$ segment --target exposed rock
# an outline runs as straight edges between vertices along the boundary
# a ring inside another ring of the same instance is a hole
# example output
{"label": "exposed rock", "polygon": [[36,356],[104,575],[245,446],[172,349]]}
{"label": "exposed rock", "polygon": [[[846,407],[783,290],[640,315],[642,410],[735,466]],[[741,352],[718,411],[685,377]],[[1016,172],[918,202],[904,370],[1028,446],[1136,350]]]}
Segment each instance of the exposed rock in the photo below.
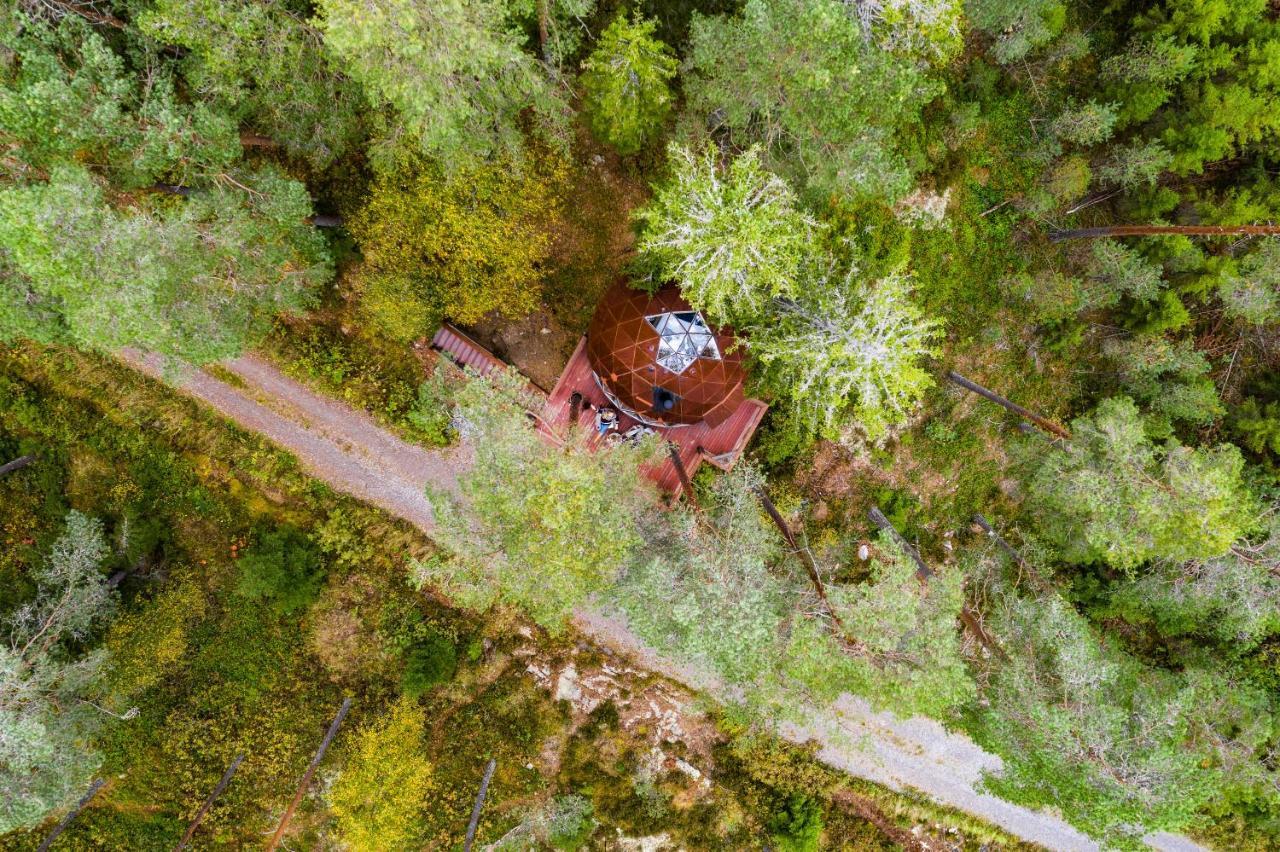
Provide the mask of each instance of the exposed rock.
{"label": "exposed rock", "polygon": [[634,838],[623,835],[619,828],[617,840],[617,848],[626,852],[658,852],[662,850],[674,848],[671,844],[670,836],[666,833],[651,836]]}
{"label": "exposed rock", "polygon": [[582,691],[579,685],[576,667],[572,662],[561,671],[556,683],[555,696],[556,701],[568,701],[576,705],[582,696]]}

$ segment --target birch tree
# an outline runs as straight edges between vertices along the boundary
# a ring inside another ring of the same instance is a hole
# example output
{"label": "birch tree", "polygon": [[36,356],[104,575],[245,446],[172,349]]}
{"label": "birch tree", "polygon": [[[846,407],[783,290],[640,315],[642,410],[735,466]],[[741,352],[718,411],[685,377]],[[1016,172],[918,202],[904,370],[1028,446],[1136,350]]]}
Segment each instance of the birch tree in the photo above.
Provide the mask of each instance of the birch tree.
{"label": "birch tree", "polygon": [[747,343],[759,380],[786,403],[801,427],[814,433],[830,433],[851,415],[872,441],[883,436],[889,427],[905,418],[932,381],[921,362],[927,356],[936,353],[941,331],[938,322],[927,318],[910,297],[909,279],[896,273],[875,281],[859,281],[854,265],[842,266],[822,256],[809,260],[797,297],[776,299],[768,312],[748,327]]}
{"label": "birch tree", "polygon": [[500,600],[519,605],[551,631],[561,630],[572,611],[592,594],[610,585],[639,545],[638,518],[657,507],[651,485],[640,475],[639,466],[654,461],[656,448],[650,445],[594,449],[580,432],[569,434],[563,447],[554,447],[529,424],[528,414],[533,408],[524,379],[513,371],[490,381],[478,379],[468,382],[457,395],[457,429],[475,449],[475,461],[460,477],[460,494],[430,488],[427,493],[438,520],[437,540],[453,554],[451,562],[429,561],[417,566],[419,581],[440,585],[468,606],[482,608]]}
{"label": "birch tree", "polygon": [[55,541],[46,559],[33,572],[36,595],[0,620],[0,833],[41,822],[49,813],[76,800],[99,762],[97,757],[83,742],[102,716],[83,697],[100,679],[106,657],[100,651],[73,658],[67,644],[84,641],[112,610],[112,601],[100,565],[109,551],[99,522],[73,511],[67,516],[65,532]]}
{"label": "birch tree", "polygon": [[[798,570],[762,511],[758,496],[761,474],[742,463],[716,483],[702,515],[678,514],[670,527],[645,527],[646,543],[610,597],[645,643],[702,672],[713,675],[730,688],[740,706],[762,721],[800,720],[846,691],[865,697],[877,707],[904,714],[930,713],[944,716],[973,696],[974,688],[960,652],[956,619],[962,603],[962,573],[950,572],[923,586],[906,554],[888,539],[880,542],[867,579],[856,583],[824,583],[829,605],[819,600],[808,577]],[[837,610],[842,624],[834,624],[829,606]]]}
{"label": "birch tree", "polygon": [[818,619],[799,620],[791,629],[783,664],[786,678],[801,686],[810,700],[832,701],[844,691],[867,698],[873,706],[905,716],[921,714],[943,719],[975,696],[975,687],[961,650],[957,621],[963,602],[963,572],[949,569],[922,583],[914,563],[889,536],[881,536],[868,566],[869,574],[860,582],[832,583],[826,587],[833,607],[858,645],[852,646]]}
{"label": "birch tree", "polygon": [[771,570],[780,553],[780,542],[760,510],[754,487],[761,480],[758,471],[740,464],[729,475],[717,481],[704,519],[685,512],[673,515],[671,527],[651,526],[646,530],[650,539],[612,597],[643,641],[733,685],[752,690],[767,690],[782,650],[781,626],[796,601],[794,588]]}
{"label": "birch tree", "polygon": [[675,144],[668,148],[671,177],[657,188],[654,199],[636,214],[642,228],[638,250],[660,280],[678,281],[683,295],[696,308],[706,311],[720,321],[736,322],[759,316],[773,297],[795,295],[799,262],[811,248],[815,223],[798,208],[795,196],[784,181],[762,168],[759,149],[752,149],[734,158],[722,171],[714,147],[708,146],[698,153]]}

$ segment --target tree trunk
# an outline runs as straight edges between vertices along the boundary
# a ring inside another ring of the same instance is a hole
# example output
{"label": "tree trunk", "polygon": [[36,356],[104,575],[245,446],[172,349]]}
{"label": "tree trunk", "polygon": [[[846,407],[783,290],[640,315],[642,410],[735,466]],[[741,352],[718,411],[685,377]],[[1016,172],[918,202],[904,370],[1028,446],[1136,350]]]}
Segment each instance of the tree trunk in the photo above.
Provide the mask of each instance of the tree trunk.
{"label": "tree trunk", "polygon": [[[926,583],[935,573],[928,567],[917,550],[900,534],[878,507],[872,506],[867,515],[877,527],[886,532],[894,539],[915,564],[917,568],[916,574],[921,583]],[[1008,656],[993,637],[983,627],[977,615],[968,604],[963,603],[959,618],[967,630],[986,648],[1001,659],[1007,660]]]}
{"label": "tree trunk", "polygon": [[974,521],[986,534],[990,538],[996,542],[1021,570],[1025,571],[1040,591],[1047,594],[1056,594],[1056,590],[1039,571],[1035,568],[997,532],[982,514],[978,513],[974,515]]}
{"label": "tree trunk", "polygon": [[1048,419],[1032,412],[1024,408],[953,371],[948,371],[947,378],[952,382],[983,397],[1032,422],[1047,432],[1068,441],[1071,436],[1067,429]]}
{"label": "tree trunk", "polygon": [[157,183],[152,185],[153,190],[186,198],[190,197],[194,194],[194,190],[186,186]]}
{"label": "tree trunk", "polygon": [[895,844],[908,852],[928,852],[932,848],[906,830],[899,827],[869,798],[845,789],[836,791],[831,797],[833,803],[843,806],[863,820],[873,825]]}
{"label": "tree trunk", "polygon": [[934,573],[926,564],[919,553],[896,529],[878,507],[874,506],[868,512],[869,519],[880,529],[889,534],[915,564],[917,577],[923,582],[932,577]]}
{"label": "tree trunk", "polygon": [[796,554],[804,565],[815,592],[834,623],[847,634],[845,625],[830,603],[813,554],[808,548],[800,546],[793,532],[772,501],[762,484],[755,489],[767,513],[783,537],[791,551]]}
{"label": "tree trunk", "polygon": [[762,484],[756,490],[767,513],[792,551],[803,563],[812,586],[826,613],[838,630],[836,638],[847,651],[868,659],[878,667],[882,666],[882,657],[913,665],[912,661],[896,654],[879,654],[870,650],[850,631],[827,596],[825,585],[822,581],[816,560],[808,547],[800,545],[791,529],[773,503]]}
{"label": "tree trunk", "polygon": [[35,462],[36,459],[34,455],[24,455],[0,466],[0,476],[19,470],[26,467]]}
{"label": "tree trunk", "polygon": [[474,841],[478,828],[479,820],[492,776],[496,768],[496,759],[491,758],[488,763],[475,801],[465,837],[464,852],[471,852]]}
{"label": "tree trunk", "polygon": [[191,840],[196,830],[212,805],[219,795],[226,789],[244,758],[244,753],[237,755],[216,786],[195,815],[183,837],[175,848],[174,852],[181,852]]}
{"label": "tree trunk", "polygon": [[68,2],[68,0],[44,0],[48,6],[56,9],[66,15],[76,15],[94,24],[109,26],[113,28],[123,30],[127,26],[124,22],[110,14],[102,12],[85,2]]}
{"label": "tree trunk", "polygon": [[39,846],[36,852],[47,852],[55,840],[68,826],[72,821],[91,801],[105,784],[104,779],[97,779],[92,784],[90,788],[67,815],[57,824],[53,830]]}
{"label": "tree trunk", "polygon": [[1115,225],[1103,227],[1078,229],[1052,230],[1048,233],[1052,243],[1074,239],[1125,236],[1183,235],[1192,236],[1274,235],[1280,235],[1280,225],[1239,225],[1235,226],[1191,225]]}
{"label": "tree trunk", "polygon": [[352,698],[346,697],[343,702],[305,773],[294,796],[283,815],[277,829],[266,848],[266,852],[273,852],[278,846],[297,807],[310,784],[314,774],[349,710],[352,702]]}
{"label": "tree trunk", "polygon": [[549,39],[549,6],[550,0],[538,0],[537,6],[538,22],[539,46],[544,61],[550,64],[551,60],[549,53],[548,43]]}
{"label": "tree trunk", "polygon": [[279,143],[267,137],[249,132],[242,132],[240,135],[240,142],[243,147],[251,148],[276,149],[280,147]]}
{"label": "tree trunk", "polygon": [[691,506],[698,508],[697,502],[689,476],[682,460],[678,449],[674,443],[668,442],[667,446],[670,458],[682,487],[682,492]]}

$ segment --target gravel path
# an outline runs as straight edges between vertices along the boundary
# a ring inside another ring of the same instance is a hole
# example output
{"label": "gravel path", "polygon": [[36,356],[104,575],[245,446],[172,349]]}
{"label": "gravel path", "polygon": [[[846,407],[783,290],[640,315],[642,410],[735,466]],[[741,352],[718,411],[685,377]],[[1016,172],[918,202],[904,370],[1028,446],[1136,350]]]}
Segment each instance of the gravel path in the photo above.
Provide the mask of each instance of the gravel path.
{"label": "gravel path", "polygon": [[335,489],[348,493],[429,531],[435,518],[423,491],[428,484],[454,491],[458,488],[457,473],[469,461],[466,450],[430,451],[403,441],[380,427],[372,418],[341,403],[319,395],[279,372],[276,368],[252,354],[221,364],[246,385],[240,388],[197,370],[166,376],[160,359],[125,351],[125,360],[154,377],[172,381],[185,393],[211,406],[241,427],[260,434],[296,455],[303,469]]}
{"label": "gravel path", "polygon": [[[245,385],[241,388],[196,370],[167,378],[185,393],[208,404],[244,429],[260,433],[296,456],[307,472],[330,485],[431,532],[434,517],[423,492],[427,483],[456,492],[459,473],[470,461],[465,449],[429,450],[401,441],[363,413],[311,391],[260,358],[248,355],[221,365]],[[832,766],[895,789],[917,789],[939,802],[976,815],[1025,840],[1066,852],[1098,849],[1097,844],[1055,816],[1017,806],[975,790],[982,771],[1000,768],[1000,758],[985,752],[965,736],[946,732],[937,722],[920,718],[904,719],[873,711],[863,700],[846,695],[819,721],[804,728],[786,727],[782,733],[798,743],[813,739],[821,744],[820,758]],[[577,626],[602,644],[633,654],[647,666],[697,689],[719,692],[716,684],[697,672],[675,666],[643,646],[622,622],[597,612],[582,612],[576,617]],[[1147,838],[1151,846],[1169,852],[1191,852],[1204,848],[1181,836],[1162,834]],[[124,360],[154,377],[165,378],[159,360],[125,351]]]}

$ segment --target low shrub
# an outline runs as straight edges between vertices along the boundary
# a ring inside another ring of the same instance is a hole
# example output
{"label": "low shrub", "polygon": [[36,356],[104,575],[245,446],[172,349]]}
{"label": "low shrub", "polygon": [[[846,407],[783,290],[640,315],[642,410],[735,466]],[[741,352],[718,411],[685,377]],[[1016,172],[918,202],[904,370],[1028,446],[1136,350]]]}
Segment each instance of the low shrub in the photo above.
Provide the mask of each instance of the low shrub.
{"label": "low shrub", "polygon": [[412,698],[418,698],[435,685],[449,681],[453,676],[457,667],[457,650],[454,644],[446,637],[437,633],[420,642],[407,653],[401,684],[403,695]]}
{"label": "low shrub", "polygon": [[266,600],[279,614],[288,614],[304,608],[317,597],[323,578],[323,563],[319,552],[301,532],[289,526],[281,526],[258,534],[258,541],[240,561],[240,575],[234,591],[244,598]]}

